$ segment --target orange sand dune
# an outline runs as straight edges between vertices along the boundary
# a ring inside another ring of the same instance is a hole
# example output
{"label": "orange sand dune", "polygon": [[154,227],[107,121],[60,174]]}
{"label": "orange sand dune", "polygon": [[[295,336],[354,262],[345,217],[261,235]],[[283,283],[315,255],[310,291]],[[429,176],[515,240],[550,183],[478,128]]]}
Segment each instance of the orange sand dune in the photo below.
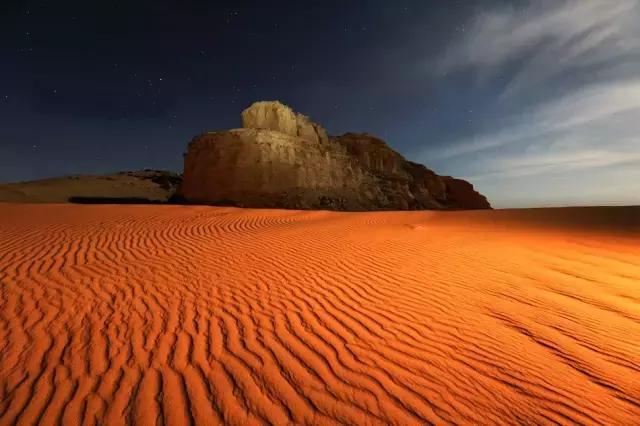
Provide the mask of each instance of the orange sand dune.
{"label": "orange sand dune", "polygon": [[1,205],[0,215],[0,424],[33,424],[303,424],[640,424],[640,210],[634,208],[463,212],[334,213],[172,206]]}

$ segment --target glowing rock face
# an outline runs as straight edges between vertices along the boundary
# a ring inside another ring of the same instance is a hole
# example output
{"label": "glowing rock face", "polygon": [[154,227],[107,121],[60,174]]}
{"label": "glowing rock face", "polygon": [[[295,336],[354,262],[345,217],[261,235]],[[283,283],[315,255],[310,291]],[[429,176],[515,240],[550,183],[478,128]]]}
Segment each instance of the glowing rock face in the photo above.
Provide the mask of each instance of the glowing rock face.
{"label": "glowing rock face", "polygon": [[202,134],[190,142],[184,163],[184,178],[180,192],[182,197],[189,201],[218,204],[222,202],[240,206],[306,209],[354,210],[480,209],[491,208],[486,199],[467,182],[440,176],[423,166],[406,160],[383,141],[369,134],[350,133],[329,138],[324,128],[279,102],[257,102],[242,112],[243,128]]}

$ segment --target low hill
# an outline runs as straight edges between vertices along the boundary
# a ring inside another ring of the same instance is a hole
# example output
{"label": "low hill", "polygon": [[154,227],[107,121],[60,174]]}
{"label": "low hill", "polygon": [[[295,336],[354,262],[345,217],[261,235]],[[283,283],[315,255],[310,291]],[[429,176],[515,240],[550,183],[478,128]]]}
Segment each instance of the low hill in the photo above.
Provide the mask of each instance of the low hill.
{"label": "low hill", "polygon": [[181,180],[181,175],[171,172],[155,170],[144,170],[140,171],[125,172],[103,175],[74,175],[24,182],[0,184],[0,201],[5,202],[38,203],[59,203],[74,202],[81,203],[138,202],[143,203],[166,202],[174,195]]}

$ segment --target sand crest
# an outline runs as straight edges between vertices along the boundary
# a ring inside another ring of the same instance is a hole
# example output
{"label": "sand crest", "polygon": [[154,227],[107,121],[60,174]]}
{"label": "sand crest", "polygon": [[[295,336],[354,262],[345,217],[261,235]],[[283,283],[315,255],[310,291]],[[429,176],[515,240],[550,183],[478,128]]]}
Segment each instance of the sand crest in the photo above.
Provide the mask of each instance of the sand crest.
{"label": "sand crest", "polygon": [[0,204],[0,424],[334,424],[638,424],[640,413],[640,210],[631,208],[523,211],[342,213],[175,206],[32,205]]}

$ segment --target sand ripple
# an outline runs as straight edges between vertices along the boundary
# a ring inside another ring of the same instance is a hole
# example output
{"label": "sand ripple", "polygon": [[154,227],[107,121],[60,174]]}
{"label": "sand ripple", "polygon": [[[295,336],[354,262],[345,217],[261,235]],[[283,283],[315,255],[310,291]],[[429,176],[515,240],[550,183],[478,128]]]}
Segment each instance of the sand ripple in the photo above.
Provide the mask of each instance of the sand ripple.
{"label": "sand ripple", "polygon": [[0,204],[0,424],[318,424],[640,424],[640,237],[613,232],[534,227],[511,217],[508,228],[496,212],[463,213],[330,213],[171,206],[84,206]]}

